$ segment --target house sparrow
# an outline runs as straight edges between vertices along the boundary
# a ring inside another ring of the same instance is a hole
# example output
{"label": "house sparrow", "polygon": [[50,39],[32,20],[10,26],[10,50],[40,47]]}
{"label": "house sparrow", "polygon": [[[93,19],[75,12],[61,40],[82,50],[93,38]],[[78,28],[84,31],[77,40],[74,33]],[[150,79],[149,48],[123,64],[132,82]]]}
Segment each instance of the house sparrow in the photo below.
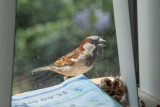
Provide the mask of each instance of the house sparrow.
{"label": "house sparrow", "polygon": [[64,75],[64,80],[65,80],[70,76],[74,76],[76,75],[85,73],[89,71],[93,66],[97,58],[98,52],[98,48],[105,47],[105,45],[103,43],[106,41],[101,38],[102,37],[96,36],[90,36],[86,38],[85,38],[83,42],[82,42],[78,48],[69,53],[64,56],[63,56],[56,61],[52,64],[48,66],[40,67],[42,68],[33,69],[31,73],[36,72],[48,70],[53,71],[60,74]]}

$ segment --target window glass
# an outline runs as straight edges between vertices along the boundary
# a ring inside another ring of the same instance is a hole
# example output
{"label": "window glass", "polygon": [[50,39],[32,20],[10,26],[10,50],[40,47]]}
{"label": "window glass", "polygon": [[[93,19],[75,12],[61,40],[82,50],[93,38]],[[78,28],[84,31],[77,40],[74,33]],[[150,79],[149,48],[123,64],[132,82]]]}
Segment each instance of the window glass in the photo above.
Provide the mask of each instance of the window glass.
{"label": "window glass", "polygon": [[117,45],[114,20],[113,7],[112,0],[17,0],[17,6],[16,29],[16,40],[15,49],[14,72],[13,91],[13,95],[24,92],[38,89],[55,85],[60,83],[64,81],[63,76],[57,73],[51,71],[47,71],[37,72],[32,75],[32,71],[33,69],[45,66],[52,64],[59,58],[65,55],[75,49],[78,48],[84,39],[89,36],[95,35],[99,36],[105,40],[106,47],[98,49],[98,56],[96,62],[90,71],[84,74],[87,78],[95,78],[107,76],[119,76],[119,66]]}

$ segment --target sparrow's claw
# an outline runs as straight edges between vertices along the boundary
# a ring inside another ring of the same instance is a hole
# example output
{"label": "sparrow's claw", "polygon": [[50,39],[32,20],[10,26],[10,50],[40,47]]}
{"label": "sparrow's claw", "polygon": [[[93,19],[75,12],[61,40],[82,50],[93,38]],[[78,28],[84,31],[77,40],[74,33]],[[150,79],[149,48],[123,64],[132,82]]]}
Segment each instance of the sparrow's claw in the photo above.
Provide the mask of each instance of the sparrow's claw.
{"label": "sparrow's claw", "polygon": [[64,76],[64,80],[67,80],[68,78],[68,76]]}

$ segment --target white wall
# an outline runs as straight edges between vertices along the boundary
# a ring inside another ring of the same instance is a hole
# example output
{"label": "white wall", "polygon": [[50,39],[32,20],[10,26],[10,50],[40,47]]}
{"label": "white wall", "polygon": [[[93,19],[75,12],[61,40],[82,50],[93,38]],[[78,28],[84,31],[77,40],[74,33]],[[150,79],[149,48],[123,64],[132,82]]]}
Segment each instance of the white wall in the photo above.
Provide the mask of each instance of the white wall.
{"label": "white wall", "polygon": [[145,92],[156,98],[160,99],[160,0],[137,0],[138,4],[138,22],[139,46],[139,55],[140,67],[139,65],[140,71],[140,89]]}

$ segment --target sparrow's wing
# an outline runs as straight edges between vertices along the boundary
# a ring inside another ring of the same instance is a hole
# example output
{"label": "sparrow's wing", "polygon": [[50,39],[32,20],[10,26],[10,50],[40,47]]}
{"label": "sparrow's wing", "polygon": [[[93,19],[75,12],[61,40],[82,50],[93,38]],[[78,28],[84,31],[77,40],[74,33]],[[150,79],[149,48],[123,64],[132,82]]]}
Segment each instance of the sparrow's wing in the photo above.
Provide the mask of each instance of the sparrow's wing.
{"label": "sparrow's wing", "polygon": [[80,49],[76,49],[71,52],[60,58],[55,62],[49,66],[47,66],[35,69],[32,70],[32,74],[34,72],[45,71],[43,70],[47,70],[56,71],[54,70],[53,70],[53,66],[52,65],[59,67],[61,67],[69,65],[73,65],[75,63],[75,59],[79,57],[81,53],[82,52],[78,50]]}
{"label": "sparrow's wing", "polygon": [[62,66],[73,65],[75,63],[75,59],[79,57],[81,53],[82,52],[77,49],[76,49],[71,52],[60,58],[55,62],[51,65],[53,65],[61,67]]}

